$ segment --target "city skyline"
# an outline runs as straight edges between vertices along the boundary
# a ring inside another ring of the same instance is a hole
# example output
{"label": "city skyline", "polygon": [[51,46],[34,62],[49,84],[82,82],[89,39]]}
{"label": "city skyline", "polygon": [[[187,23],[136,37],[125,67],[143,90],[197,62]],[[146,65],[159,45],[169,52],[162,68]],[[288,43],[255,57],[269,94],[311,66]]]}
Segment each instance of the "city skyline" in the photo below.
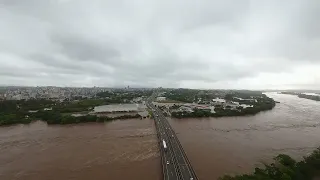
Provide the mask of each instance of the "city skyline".
{"label": "city skyline", "polygon": [[128,86],[130,87],[124,85],[124,86],[113,87],[101,86],[63,86],[47,85],[40,86],[42,85],[37,86],[33,86],[13,85],[1,85],[0,83],[0,88],[44,88],[48,87],[59,88],[76,88],[80,89],[82,88],[89,89],[93,88],[110,89],[154,89],[158,88],[171,89],[189,89],[208,90],[243,90],[262,91],[287,91],[306,92],[320,92],[320,89],[307,89],[303,88],[297,89],[293,88],[279,89],[258,89],[238,88],[192,88],[172,87],[152,87],[136,86],[138,87],[132,86],[134,87]]}

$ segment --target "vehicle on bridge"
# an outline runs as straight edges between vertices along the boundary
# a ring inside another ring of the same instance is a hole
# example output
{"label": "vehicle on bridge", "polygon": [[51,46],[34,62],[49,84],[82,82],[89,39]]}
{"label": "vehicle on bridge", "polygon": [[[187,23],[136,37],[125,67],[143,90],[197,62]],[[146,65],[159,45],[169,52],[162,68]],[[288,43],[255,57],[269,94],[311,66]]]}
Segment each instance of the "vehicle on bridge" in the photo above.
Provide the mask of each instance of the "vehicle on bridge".
{"label": "vehicle on bridge", "polygon": [[165,140],[163,139],[162,143],[163,141],[163,147],[165,151],[167,150],[167,146]]}

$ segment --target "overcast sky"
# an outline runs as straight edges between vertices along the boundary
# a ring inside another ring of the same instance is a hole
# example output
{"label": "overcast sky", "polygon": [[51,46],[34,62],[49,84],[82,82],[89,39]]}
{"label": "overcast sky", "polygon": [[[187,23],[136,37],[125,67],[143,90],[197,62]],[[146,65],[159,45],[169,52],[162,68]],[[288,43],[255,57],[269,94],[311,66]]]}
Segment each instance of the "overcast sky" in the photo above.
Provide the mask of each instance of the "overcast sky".
{"label": "overcast sky", "polygon": [[0,0],[0,85],[18,85],[93,86],[118,87],[128,86],[137,87],[159,87],[214,88],[269,89],[303,88],[308,89],[320,89],[320,0],[170,0]]}

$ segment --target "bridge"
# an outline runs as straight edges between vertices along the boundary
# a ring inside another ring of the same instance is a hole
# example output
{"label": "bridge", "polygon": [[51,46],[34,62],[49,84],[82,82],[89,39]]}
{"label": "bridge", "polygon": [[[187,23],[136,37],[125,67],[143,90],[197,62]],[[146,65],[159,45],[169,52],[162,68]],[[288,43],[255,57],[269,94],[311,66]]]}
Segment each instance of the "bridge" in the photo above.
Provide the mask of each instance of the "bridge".
{"label": "bridge", "polygon": [[161,110],[156,107],[148,100],[147,105],[153,112],[153,115],[155,120],[155,124],[159,141],[161,158],[163,172],[164,180],[198,180],[198,179],[187,157],[187,156],[176,135],[165,116],[163,114]]}

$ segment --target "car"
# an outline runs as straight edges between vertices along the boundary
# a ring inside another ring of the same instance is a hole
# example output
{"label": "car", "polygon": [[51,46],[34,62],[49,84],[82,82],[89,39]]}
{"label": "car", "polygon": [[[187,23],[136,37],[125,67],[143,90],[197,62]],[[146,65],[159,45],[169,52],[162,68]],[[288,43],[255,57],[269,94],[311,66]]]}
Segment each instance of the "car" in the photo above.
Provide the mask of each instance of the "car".
{"label": "car", "polygon": [[168,166],[170,164],[168,160],[166,163]]}

